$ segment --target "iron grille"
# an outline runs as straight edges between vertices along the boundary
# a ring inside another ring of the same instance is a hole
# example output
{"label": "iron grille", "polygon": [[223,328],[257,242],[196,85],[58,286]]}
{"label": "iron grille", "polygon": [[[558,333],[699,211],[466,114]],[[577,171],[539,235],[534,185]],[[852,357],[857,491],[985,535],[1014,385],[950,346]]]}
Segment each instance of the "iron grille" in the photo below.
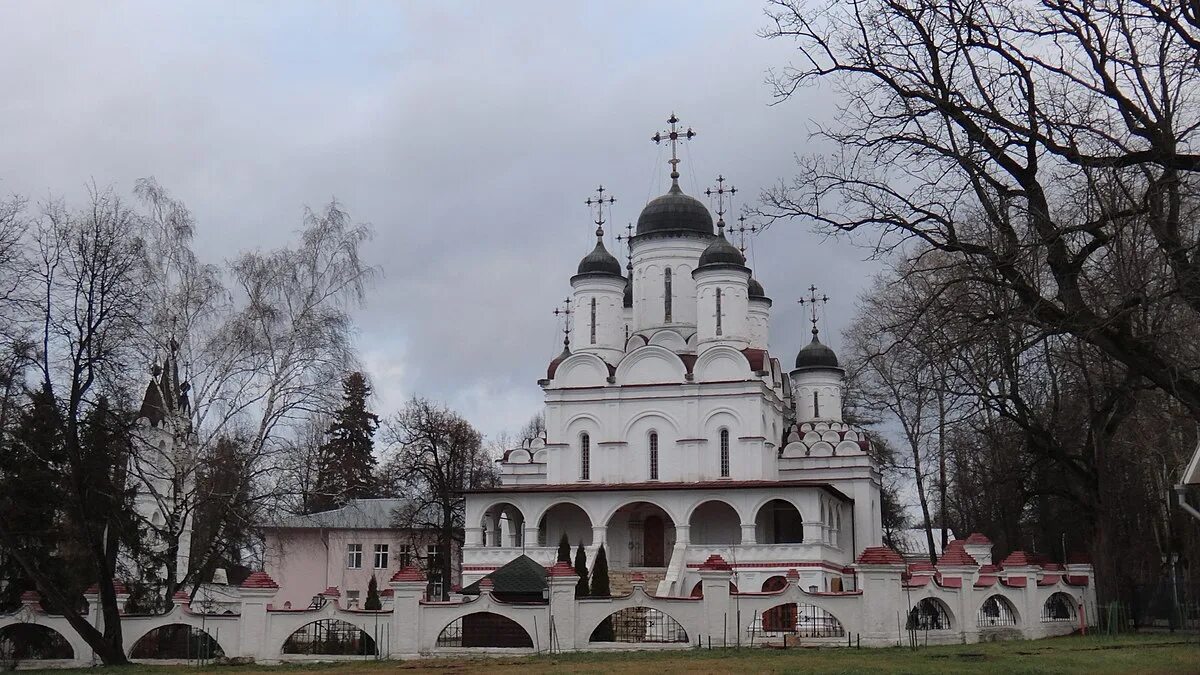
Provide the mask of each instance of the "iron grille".
{"label": "iron grille", "polygon": [[688,637],[683,627],[674,619],[665,613],[653,608],[641,607],[632,607],[619,610],[602,621],[593,632],[590,639],[591,642],[650,643],[688,643]]}
{"label": "iron grille", "polygon": [[764,611],[751,627],[751,634],[770,637],[789,635],[814,638],[835,637],[845,637],[845,630],[839,620],[832,614],[822,608],[813,605],[801,603],[786,603]]}
{"label": "iron grille", "polygon": [[1007,600],[1000,596],[991,596],[983,603],[977,615],[977,627],[1016,626],[1016,621],[1015,613]]}
{"label": "iron grille", "polygon": [[130,652],[130,658],[139,659],[204,660],[224,656],[223,652],[214,638],[199,628],[181,624],[171,624],[153,629],[137,641]]}
{"label": "iron grille", "polygon": [[283,645],[283,653],[288,654],[321,655],[354,655],[367,656],[376,654],[376,643],[372,637],[355,625],[336,619],[322,619],[303,626],[290,635]]}
{"label": "iron grille", "polygon": [[1072,621],[1075,615],[1074,608],[1074,601],[1068,596],[1061,593],[1056,593],[1051,595],[1043,606],[1042,617],[1042,622]]}
{"label": "iron grille", "polygon": [[944,604],[933,598],[925,598],[910,610],[906,624],[906,630],[914,631],[947,630],[951,629],[951,618],[948,610]]}
{"label": "iron grille", "polygon": [[5,668],[10,661],[15,669],[16,663],[25,660],[60,659],[71,659],[75,656],[70,645],[60,633],[48,627],[30,623],[19,623],[9,625],[0,630],[0,668]]}
{"label": "iron grille", "polygon": [[478,612],[458,618],[449,624],[440,632],[436,642],[436,647],[461,648],[468,647],[501,648],[532,648],[533,644],[529,634],[518,623],[504,616],[489,612]]}

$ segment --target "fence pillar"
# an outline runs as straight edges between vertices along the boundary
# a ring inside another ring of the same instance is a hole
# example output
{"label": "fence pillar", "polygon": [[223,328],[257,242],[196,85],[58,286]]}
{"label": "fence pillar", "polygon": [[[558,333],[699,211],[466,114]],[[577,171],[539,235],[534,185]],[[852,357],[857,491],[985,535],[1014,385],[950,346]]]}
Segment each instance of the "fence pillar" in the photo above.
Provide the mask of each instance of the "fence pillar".
{"label": "fence pillar", "polygon": [[[860,625],[856,631],[861,633],[866,643],[878,646],[903,642],[903,633],[909,608],[902,591],[902,575],[906,567],[903,557],[894,550],[884,546],[865,548],[855,565],[859,588],[862,592],[860,607]],[[846,630],[856,630],[848,626]]]}
{"label": "fence pillar", "polygon": [[705,619],[703,627],[705,634],[701,636],[702,644],[707,645],[710,638],[713,645],[736,644],[739,627],[736,615],[731,611],[730,592],[729,586],[733,571],[731,566],[721,556],[713,554],[698,568],[703,594],[703,604]]}
{"label": "fence pillar", "polygon": [[576,641],[577,635],[577,600],[575,596],[576,586],[580,577],[568,563],[558,562],[549,571],[547,578],[549,594],[549,610],[548,625],[539,631],[543,633],[542,644],[547,645],[547,649],[560,649],[564,651],[574,651],[577,647]]}
{"label": "fence pillar", "polygon": [[241,599],[240,619],[238,623],[240,632],[238,656],[251,657],[257,660],[273,660],[278,658],[281,645],[273,644],[269,635],[267,610],[269,601],[277,594],[279,588],[277,584],[266,572],[258,571],[248,576],[239,587],[239,595]]}
{"label": "fence pillar", "polygon": [[427,589],[427,579],[422,571],[411,565],[397,571],[388,584],[394,595],[390,629],[390,650],[389,657],[410,657],[420,654],[420,637],[422,625],[422,611],[421,602]]}

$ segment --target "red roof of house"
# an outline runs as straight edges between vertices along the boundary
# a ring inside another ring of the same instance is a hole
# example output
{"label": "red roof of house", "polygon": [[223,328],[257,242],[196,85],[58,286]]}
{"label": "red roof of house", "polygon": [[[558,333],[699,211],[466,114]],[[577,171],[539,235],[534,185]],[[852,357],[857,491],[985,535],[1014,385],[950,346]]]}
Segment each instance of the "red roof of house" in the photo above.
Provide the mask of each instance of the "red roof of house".
{"label": "red roof of house", "polygon": [[885,546],[866,547],[855,562],[860,565],[864,564],[871,565],[903,565],[905,561],[902,555],[890,548]]}
{"label": "red roof of house", "polygon": [[700,566],[699,570],[711,570],[732,571],[732,567],[720,555],[714,554],[709,556],[707,560]]}
{"label": "red roof of house", "polygon": [[578,576],[576,572],[570,564],[562,561],[557,561],[548,571],[548,576],[555,577],[561,577]]}
{"label": "red roof of house", "polygon": [[991,545],[992,543],[990,539],[981,533],[976,532],[968,535],[965,541],[966,544],[977,545]]}
{"label": "red roof of house", "polygon": [[1016,550],[1009,554],[1000,564],[1005,567],[1033,566],[1035,563],[1032,557],[1027,553],[1020,550]]}
{"label": "red roof of house", "polygon": [[278,589],[279,585],[264,571],[254,571],[240,584],[240,588],[249,589]]}
{"label": "red roof of house", "polygon": [[395,573],[391,579],[392,582],[422,582],[426,581],[425,574],[412,565],[402,568]]}

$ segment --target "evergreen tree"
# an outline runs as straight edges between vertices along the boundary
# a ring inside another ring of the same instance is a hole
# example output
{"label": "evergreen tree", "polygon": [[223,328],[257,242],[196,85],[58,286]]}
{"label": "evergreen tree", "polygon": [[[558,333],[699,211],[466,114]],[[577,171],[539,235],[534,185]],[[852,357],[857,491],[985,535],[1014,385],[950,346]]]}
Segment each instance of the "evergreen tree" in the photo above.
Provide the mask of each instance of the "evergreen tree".
{"label": "evergreen tree", "polygon": [[558,545],[557,562],[564,562],[571,565],[571,556],[568,536],[565,531],[561,537]]}
{"label": "evergreen tree", "polygon": [[[611,596],[606,552],[603,544],[601,543],[594,566],[591,587],[591,597],[607,597]],[[611,616],[608,616],[595,628],[590,638],[594,642],[612,642],[615,638]]]}
{"label": "evergreen tree", "polygon": [[375,477],[376,460],[373,453],[373,436],[379,425],[379,417],[367,409],[367,400],[371,394],[371,388],[362,372],[352,372],[343,381],[343,406],[334,412],[334,420],[327,432],[328,439],[320,448],[315,488],[306,507],[307,512],[316,512],[341,507],[351,499],[375,497],[379,491]]}
{"label": "evergreen tree", "polygon": [[382,604],[378,588],[377,578],[373,574],[369,581],[366,598],[363,606],[365,610],[377,611],[382,610]]}
{"label": "evergreen tree", "polygon": [[586,565],[586,557],[582,541],[578,545],[575,556],[574,567],[575,571],[579,576],[576,589],[576,597],[587,597],[589,594],[588,571]]}

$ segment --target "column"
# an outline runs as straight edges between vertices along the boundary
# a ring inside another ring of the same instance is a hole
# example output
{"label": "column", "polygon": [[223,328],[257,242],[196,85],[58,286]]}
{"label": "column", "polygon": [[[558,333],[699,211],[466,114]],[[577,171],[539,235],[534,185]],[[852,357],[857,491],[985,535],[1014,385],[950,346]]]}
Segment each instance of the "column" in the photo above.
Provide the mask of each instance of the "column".
{"label": "column", "polygon": [[757,530],[755,523],[741,523],[741,545],[745,546],[750,545],[755,545],[758,543],[756,538],[757,534],[756,530]]}

